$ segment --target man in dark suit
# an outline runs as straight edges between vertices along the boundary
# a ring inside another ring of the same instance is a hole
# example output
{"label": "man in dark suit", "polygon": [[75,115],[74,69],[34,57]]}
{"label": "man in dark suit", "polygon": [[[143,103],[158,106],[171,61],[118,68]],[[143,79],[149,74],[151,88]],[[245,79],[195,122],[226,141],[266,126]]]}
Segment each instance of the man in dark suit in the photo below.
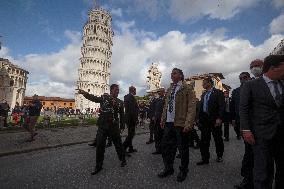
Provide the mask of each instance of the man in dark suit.
{"label": "man in dark suit", "polygon": [[[253,188],[253,172],[252,174],[253,168],[253,153],[251,145],[245,142],[245,151],[242,162],[241,175],[243,178],[242,182],[238,185],[233,186],[238,189],[248,189]],[[239,76],[241,86],[233,90],[232,95],[232,101],[231,105],[232,111],[232,122],[238,139],[238,135],[240,135],[240,118],[239,113],[240,93],[241,89],[245,82],[251,80],[250,74],[247,72],[242,72]]]}
{"label": "man in dark suit", "polygon": [[229,127],[232,120],[232,116],[231,111],[232,113],[231,104],[231,98],[229,96],[229,91],[224,91],[225,103],[225,105],[223,117],[224,131],[224,135],[225,141],[229,141]]}
{"label": "man in dark suit", "polygon": [[276,166],[275,185],[276,189],[284,188],[284,140],[284,102],[283,104],[284,96],[284,55],[270,55],[264,59],[263,76],[257,79],[247,82],[243,87],[241,91],[240,106],[240,120],[243,137],[246,142],[252,145],[254,157],[254,167],[253,171],[254,187],[256,189],[268,189],[272,188],[274,173],[274,161]]}
{"label": "man in dark suit", "polygon": [[201,165],[209,164],[210,154],[209,150],[211,137],[211,132],[215,142],[217,157],[216,162],[222,162],[223,160],[224,145],[222,135],[222,123],[224,107],[225,103],[224,102],[224,96],[222,91],[213,87],[214,83],[211,78],[205,78],[203,81],[203,87],[206,91],[202,94],[201,99],[200,105],[201,105],[199,114],[199,118],[201,134],[200,150],[202,158],[202,160],[196,164]]}
{"label": "man in dark suit", "polygon": [[231,103],[232,115],[232,124],[233,124],[236,135],[239,140],[241,139],[240,126],[239,108],[240,98],[240,94],[241,88],[245,82],[251,80],[250,74],[247,72],[242,72],[239,76],[240,81],[241,85],[241,86],[237,88],[232,91],[232,99]]}
{"label": "man in dark suit", "polygon": [[150,144],[154,142],[155,128],[155,121],[154,117],[155,109],[155,105],[156,99],[154,95],[153,94],[150,98],[149,107],[147,115],[147,118],[150,119],[149,127],[150,133],[150,137],[148,141],[147,140],[146,144]]}
{"label": "man in dark suit", "polygon": [[133,146],[132,142],[135,134],[135,130],[138,119],[139,108],[136,100],[134,96],[136,95],[136,89],[134,86],[130,86],[132,87],[129,87],[129,94],[128,94],[124,96],[125,114],[126,123],[128,128],[128,134],[123,144],[126,152],[127,148],[129,153],[137,152],[137,149],[134,149]]}
{"label": "man in dark suit", "polygon": [[154,103],[154,107],[152,116],[154,117],[150,118],[154,121],[154,128],[155,132],[154,133],[155,145],[156,151],[151,154],[160,154],[162,153],[161,144],[162,139],[163,135],[163,130],[160,126],[161,118],[162,116],[164,103],[165,99],[164,98],[165,94],[165,90],[164,88],[160,88],[158,92],[159,97],[155,99]]}

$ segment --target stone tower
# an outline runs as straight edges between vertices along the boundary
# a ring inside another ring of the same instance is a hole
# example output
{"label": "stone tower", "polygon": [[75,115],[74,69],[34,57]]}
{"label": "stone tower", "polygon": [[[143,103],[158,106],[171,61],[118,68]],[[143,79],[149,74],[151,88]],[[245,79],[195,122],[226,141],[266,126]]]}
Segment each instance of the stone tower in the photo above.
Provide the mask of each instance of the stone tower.
{"label": "stone tower", "polygon": [[[112,30],[111,24],[112,18],[110,14],[105,10],[96,5],[95,8],[91,9],[88,15],[88,20],[83,28],[83,44],[81,48],[81,52],[80,65],[78,69],[78,75],[77,88],[82,89],[94,95],[99,96],[103,94],[109,92],[109,86],[110,70],[112,50],[113,45],[112,40],[114,34]],[[75,100],[76,108],[82,110],[89,108],[95,110],[99,107],[99,104],[90,101],[86,99],[81,95],[75,93]]]}

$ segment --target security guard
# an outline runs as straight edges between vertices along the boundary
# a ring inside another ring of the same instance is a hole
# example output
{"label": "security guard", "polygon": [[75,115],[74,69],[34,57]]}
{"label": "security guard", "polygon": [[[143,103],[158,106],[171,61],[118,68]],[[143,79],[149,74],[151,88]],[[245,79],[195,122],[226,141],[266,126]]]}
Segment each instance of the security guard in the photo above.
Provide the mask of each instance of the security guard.
{"label": "security guard", "polygon": [[90,94],[83,90],[78,89],[78,93],[82,95],[89,100],[100,104],[100,114],[97,122],[98,128],[97,134],[96,136],[97,140],[96,157],[96,166],[95,171],[90,174],[94,175],[101,171],[103,163],[106,144],[106,140],[109,135],[113,142],[120,161],[121,161],[121,167],[124,167],[126,165],[125,154],[122,143],[120,133],[125,128],[124,123],[124,110],[123,101],[119,100],[117,97],[119,93],[119,86],[116,84],[112,84],[110,87],[110,95],[106,94],[106,93],[99,97]]}

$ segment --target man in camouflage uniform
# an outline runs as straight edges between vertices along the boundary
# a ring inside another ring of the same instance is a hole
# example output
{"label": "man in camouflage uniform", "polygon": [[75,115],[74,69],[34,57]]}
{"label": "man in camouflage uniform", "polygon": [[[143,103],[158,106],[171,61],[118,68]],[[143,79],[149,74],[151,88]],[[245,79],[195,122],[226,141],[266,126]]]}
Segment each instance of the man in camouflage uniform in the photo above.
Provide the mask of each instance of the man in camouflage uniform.
{"label": "man in camouflage uniform", "polygon": [[90,94],[80,89],[79,88],[78,93],[82,95],[89,100],[100,104],[100,115],[97,122],[98,128],[97,134],[96,136],[97,140],[96,157],[96,166],[95,171],[90,174],[94,175],[101,171],[103,163],[106,144],[106,140],[109,135],[113,142],[120,161],[121,161],[121,167],[124,167],[126,165],[125,154],[121,140],[120,131],[124,129],[124,110],[123,101],[119,100],[117,97],[119,93],[119,86],[116,84],[112,84],[110,87],[110,95],[106,94],[106,93],[99,97]]}

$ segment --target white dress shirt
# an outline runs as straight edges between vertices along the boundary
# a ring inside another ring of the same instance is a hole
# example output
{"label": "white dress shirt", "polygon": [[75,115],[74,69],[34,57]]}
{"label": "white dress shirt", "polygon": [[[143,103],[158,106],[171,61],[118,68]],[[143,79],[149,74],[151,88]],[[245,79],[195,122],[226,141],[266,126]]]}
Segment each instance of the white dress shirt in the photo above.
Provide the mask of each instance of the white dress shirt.
{"label": "white dress shirt", "polygon": [[[182,81],[179,81],[177,84],[176,88],[175,89],[173,103],[173,111],[171,112],[169,112],[169,106],[168,104],[167,111],[167,117],[166,122],[174,122],[175,114],[175,104],[176,94],[177,92],[180,88],[182,84]],[[171,90],[170,93],[172,92]]]}
{"label": "white dress shirt", "polygon": [[[263,79],[264,79],[271,93],[271,94],[275,100],[276,94],[275,89],[273,83],[274,81],[267,77],[268,76],[263,75]],[[282,89],[280,83],[278,82],[277,86],[280,93],[281,95],[282,93]]]}

